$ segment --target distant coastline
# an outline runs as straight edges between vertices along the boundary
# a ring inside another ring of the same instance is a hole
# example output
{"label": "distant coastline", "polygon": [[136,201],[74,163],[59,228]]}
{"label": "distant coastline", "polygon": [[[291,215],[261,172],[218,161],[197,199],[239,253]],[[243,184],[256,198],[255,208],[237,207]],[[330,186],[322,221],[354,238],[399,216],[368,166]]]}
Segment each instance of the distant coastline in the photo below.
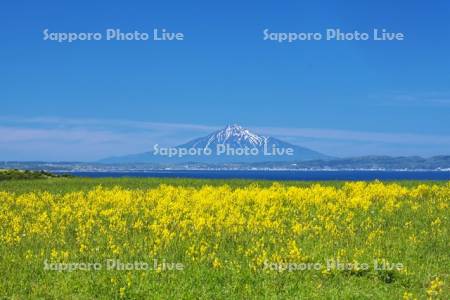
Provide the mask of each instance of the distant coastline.
{"label": "distant coastline", "polygon": [[293,162],[263,162],[249,163],[245,162],[241,163],[202,163],[196,162],[164,164],[160,163],[111,163],[89,162],[18,162],[0,161],[0,169],[44,170],[51,172],[124,172],[169,171],[179,171],[212,170],[220,171],[227,170],[266,171],[394,171],[398,172],[403,171],[431,171],[450,172],[450,156],[437,156],[428,158],[416,157],[365,156],[364,157],[344,158],[340,158],[329,160],[316,160]]}
{"label": "distant coastline", "polygon": [[405,170],[399,171],[375,170],[276,170],[228,170],[158,170],[136,171],[92,171],[54,172],[54,174],[65,175],[69,175],[74,177],[97,178],[119,178],[123,177],[132,178],[179,178],[202,179],[236,179],[259,180],[279,180],[283,181],[287,180],[306,181],[366,181],[379,180],[383,181],[412,180],[450,181],[450,171],[409,171]]}

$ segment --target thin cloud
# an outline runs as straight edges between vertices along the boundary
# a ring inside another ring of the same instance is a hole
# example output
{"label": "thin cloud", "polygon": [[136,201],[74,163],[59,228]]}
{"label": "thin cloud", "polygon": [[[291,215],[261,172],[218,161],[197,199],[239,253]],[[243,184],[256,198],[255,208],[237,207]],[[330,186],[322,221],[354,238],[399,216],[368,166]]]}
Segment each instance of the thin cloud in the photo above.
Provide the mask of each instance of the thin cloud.
{"label": "thin cloud", "polygon": [[67,118],[47,117],[21,118],[4,116],[0,116],[0,122],[15,124],[27,124],[39,126],[52,126],[94,128],[102,128],[106,127],[111,128],[122,127],[120,128],[144,129],[170,131],[175,130],[192,130],[208,132],[218,129],[221,126],[213,126],[183,123],[146,122],[144,121],[134,121],[118,119],[104,119],[82,118]]}
{"label": "thin cloud", "polygon": [[411,144],[421,144],[425,143],[430,144],[441,144],[450,145],[450,136],[440,135],[423,135],[419,134],[397,133],[372,132],[362,131],[351,131],[345,130],[325,129],[303,128],[284,128],[262,127],[258,127],[258,131],[267,135],[278,136],[282,136],[290,138],[295,137],[300,137],[322,139],[356,141],[373,142],[398,143]]}

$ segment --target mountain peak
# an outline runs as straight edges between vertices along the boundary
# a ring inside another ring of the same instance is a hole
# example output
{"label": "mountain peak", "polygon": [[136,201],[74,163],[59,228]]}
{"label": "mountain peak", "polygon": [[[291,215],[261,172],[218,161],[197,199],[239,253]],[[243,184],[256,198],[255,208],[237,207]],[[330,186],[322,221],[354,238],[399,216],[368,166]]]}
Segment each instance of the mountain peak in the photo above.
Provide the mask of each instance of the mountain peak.
{"label": "mountain peak", "polygon": [[241,135],[245,134],[250,131],[237,124],[229,124],[221,130],[220,130],[217,132],[222,132],[227,133],[227,134],[232,136],[235,135]]}
{"label": "mountain peak", "polygon": [[212,144],[221,144],[230,143],[237,144],[242,146],[246,144],[250,146],[260,146],[265,143],[267,138],[254,133],[248,130],[237,124],[231,124],[220,130],[213,133],[208,137],[208,141],[206,147]]}
{"label": "mountain peak", "polygon": [[237,124],[229,124],[223,129],[226,130],[242,130],[244,129],[241,125]]}
{"label": "mountain peak", "polygon": [[[177,157],[173,157],[151,153],[145,153],[133,155],[126,157],[127,162],[145,162],[168,163],[204,162],[213,164],[218,163],[235,163],[295,161],[301,161],[323,159],[327,159],[327,156],[315,151],[288,143],[277,139],[273,137],[259,135],[237,124],[230,124],[206,136],[197,138],[186,143],[169,149],[178,149],[179,154],[183,148],[184,153],[190,153],[193,148],[197,154],[199,149],[205,149],[204,154],[208,149],[210,154],[195,155],[191,154]],[[110,160],[115,162],[123,160],[121,157]],[[249,155],[246,149],[252,149]],[[286,152],[291,150],[292,155]],[[222,149],[226,149],[224,154]]]}

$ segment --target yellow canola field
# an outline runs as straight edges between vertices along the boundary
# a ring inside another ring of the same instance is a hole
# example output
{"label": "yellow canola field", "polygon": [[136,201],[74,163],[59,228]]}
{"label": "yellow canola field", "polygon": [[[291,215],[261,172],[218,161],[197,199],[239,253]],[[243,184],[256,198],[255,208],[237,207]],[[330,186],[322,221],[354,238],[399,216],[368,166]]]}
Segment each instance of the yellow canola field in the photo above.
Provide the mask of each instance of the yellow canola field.
{"label": "yellow canola field", "polygon": [[[9,258],[42,265],[44,259],[54,262],[91,261],[115,257],[124,260],[158,258],[182,263],[188,268],[202,267],[232,272],[269,273],[278,273],[292,271],[281,267],[284,263],[309,264],[331,260],[352,263],[351,270],[318,269],[318,276],[325,277],[344,272],[362,275],[374,273],[372,262],[387,263],[400,263],[405,267],[393,271],[386,280],[421,281],[429,297],[443,293],[447,274],[444,270],[449,257],[444,254],[449,245],[449,221],[450,183],[438,185],[424,184],[408,187],[397,184],[350,182],[340,187],[326,186],[317,184],[306,187],[291,187],[276,183],[269,187],[250,186],[242,188],[234,188],[226,185],[218,186],[187,187],[163,185],[147,190],[117,188],[105,189],[100,186],[87,192],[73,192],[61,194],[42,192],[19,194],[0,192],[0,252],[9,254]],[[366,262],[370,264],[369,270],[360,270],[357,262]],[[438,254],[431,261],[427,259],[434,251]]]}

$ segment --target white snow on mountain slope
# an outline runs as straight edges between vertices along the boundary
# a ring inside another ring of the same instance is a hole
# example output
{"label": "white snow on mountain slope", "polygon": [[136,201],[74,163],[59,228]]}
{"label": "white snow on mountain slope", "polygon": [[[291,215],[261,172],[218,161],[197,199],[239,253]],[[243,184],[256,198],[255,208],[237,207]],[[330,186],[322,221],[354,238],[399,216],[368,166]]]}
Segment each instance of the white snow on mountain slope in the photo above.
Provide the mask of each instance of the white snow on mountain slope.
{"label": "white snow on mountain slope", "polygon": [[206,148],[213,144],[237,144],[243,146],[248,146],[259,147],[264,145],[267,141],[267,137],[261,136],[251,132],[241,126],[235,124],[233,125],[229,125],[223,129],[213,133],[208,138],[205,148]]}

